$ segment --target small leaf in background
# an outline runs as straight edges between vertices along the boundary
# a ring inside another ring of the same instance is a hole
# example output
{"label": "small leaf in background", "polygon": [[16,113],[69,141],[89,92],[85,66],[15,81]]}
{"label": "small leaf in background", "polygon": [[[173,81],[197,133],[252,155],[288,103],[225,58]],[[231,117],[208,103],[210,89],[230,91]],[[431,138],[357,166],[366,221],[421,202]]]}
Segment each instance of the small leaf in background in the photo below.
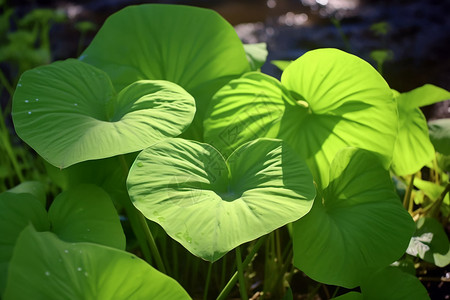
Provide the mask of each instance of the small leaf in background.
{"label": "small leaf in background", "polygon": [[246,143],[235,151],[226,161],[217,150],[207,144],[180,139],[168,139],[141,151],[131,169],[127,181],[128,191],[135,206],[149,219],[161,225],[171,237],[180,243],[193,254],[209,261],[216,261],[226,253],[240,244],[253,240],[302,217],[311,209],[315,193],[312,177],[305,163],[281,141],[277,140],[262,139]]}
{"label": "small leaf in background", "polygon": [[120,90],[134,81],[145,79],[158,79],[171,81],[181,86],[196,98],[197,112],[193,123],[186,134],[189,138],[201,139],[203,135],[202,123],[204,114],[212,95],[222,86],[230,80],[250,70],[243,46],[233,27],[217,13],[211,10],[195,7],[175,5],[147,4],[136,6],[130,6],[109,17],[86,50],[81,54],[80,59],[105,71],[110,76],[115,87]]}
{"label": "small leaf in background", "polygon": [[450,155],[450,118],[445,119],[441,119],[430,121],[428,122],[428,126],[430,137],[430,139],[436,150],[438,152],[445,155]]}
{"label": "small leaf in background", "polygon": [[[394,97],[397,103],[399,117],[398,134],[398,138],[395,144],[394,154],[392,164],[392,168],[395,174],[403,176],[415,173],[434,158],[435,153],[433,145],[430,140],[429,131],[425,117],[419,107],[431,104],[445,100],[450,97],[450,93],[445,90],[433,85],[428,84],[405,93],[400,93],[393,91]],[[436,139],[437,144],[444,146],[442,150],[446,151],[445,143],[445,137]],[[435,128],[438,135],[439,126]]]}
{"label": "small leaf in background", "polygon": [[265,62],[268,54],[267,45],[266,43],[257,43],[255,44],[244,44],[244,49],[248,60],[250,65],[250,69],[251,71],[255,71],[261,68]]}
{"label": "small leaf in background", "polygon": [[436,219],[429,217],[421,217],[416,223],[417,228],[406,252],[415,257],[417,256],[426,261],[434,264],[439,267],[444,267],[450,263],[450,244],[447,236],[441,224]]}
{"label": "small leaf in background", "polygon": [[20,235],[11,261],[6,290],[4,294],[4,300],[39,299],[52,300],[71,299],[191,299],[185,291],[175,280],[161,273],[142,260],[132,254],[112,248],[100,245],[88,243],[69,243],[61,241],[54,234],[47,232],[42,233],[36,232],[32,226],[28,226]]}
{"label": "small leaf in background", "polygon": [[18,185],[13,188],[8,190],[8,192],[13,193],[19,194],[22,193],[26,193],[31,194],[42,203],[43,206],[46,207],[46,193],[45,186],[41,182],[35,181],[27,181]]}
{"label": "small leaf in background", "polygon": [[115,208],[112,204],[110,197],[105,191],[94,185],[83,184],[59,194],[53,202],[48,212],[48,216],[52,226],[52,230],[56,235],[63,240],[73,242],[92,242],[124,250],[126,242],[123,230],[119,221],[119,217]]}
{"label": "small leaf in background", "polygon": [[292,62],[293,61],[281,60],[272,60],[271,63],[272,64],[276,66],[276,67],[282,71],[284,71]]}
{"label": "small leaf in background", "polygon": [[398,300],[410,299],[419,300],[426,300],[430,299],[427,291],[418,278],[402,271],[395,267],[387,267],[367,276],[367,277],[361,285],[361,291],[365,300],[377,300],[381,299]]}
{"label": "small leaf in background", "polygon": [[23,74],[14,95],[12,112],[15,128],[18,135],[48,162],[60,168],[66,167],[82,161],[105,158],[141,150],[166,137],[178,136],[190,125],[195,111],[195,102],[191,95],[174,83],[163,81],[139,81],[131,84],[116,95],[111,83],[106,73],[90,65],[74,59],[68,60],[30,70]]}
{"label": "small leaf in background", "polygon": [[388,265],[403,255],[414,231],[414,223],[411,217],[403,207],[393,187],[389,174],[384,168],[379,157],[365,150],[353,148],[347,148],[340,151],[336,156],[331,165],[330,174],[330,183],[323,192],[323,200],[317,199],[311,211],[304,217],[294,223],[293,232],[294,265],[304,272],[313,279],[323,283],[342,286],[348,288],[353,288],[359,285],[362,279],[367,273],[381,268]]}

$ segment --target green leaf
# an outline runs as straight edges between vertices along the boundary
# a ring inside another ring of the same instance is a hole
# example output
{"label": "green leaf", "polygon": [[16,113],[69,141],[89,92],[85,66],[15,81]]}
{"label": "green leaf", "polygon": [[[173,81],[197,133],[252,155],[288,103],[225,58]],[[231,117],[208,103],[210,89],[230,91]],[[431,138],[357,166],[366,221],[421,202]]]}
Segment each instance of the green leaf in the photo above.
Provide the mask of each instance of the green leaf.
{"label": "green leaf", "polygon": [[60,240],[52,233],[38,233],[30,226],[23,231],[18,240],[11,263],[8,279],[8,284],[4,296],[4,300],[39,299],[51,300],[68,299],[191,299],[184,290],[175,280],[159,272],[145,262],[132,254],[112,248],[88,243],[67,243]]}
{"label": "green leaf", "polygon": [[393,159],[391,167],[395,174],[402,176],[412,174],[417,172],[426,164],[434,158],[434,148],[430,141],[426,120],[422,112],[416,104],[424,99],[416,96],[420,94],[413,92],[399,94],[397,91],[392,91],[397,102],[399,118],[398,125],[398,137],[395,143]]}
{"label": "green leaf", "polygon": [[330,298],[333,300],[364,300],[364,298],[362,294],[361,293],[352,291],[334,298]]}
{"label": "green leaf", "polygon": [[450,155],[450,118],[435,120],[428,122],[428,130],[429,128],[430,139],[436,150],[436,151],[445,155]]}
{"label": "green leaf", "polygon": [[109,74],[115,87],[120,89],[137,80],[146,79],[162,79],[177,83],[194,96],[197,106],[197,113],[192,126],[186,136],[202,138],[202,124],[204,112],[213,94],[222,86],[230,80],[249,70],[249,65],[241,42],[232,26],[214,11],[202,8],[177,5],[164,5],[146,4],[148,5],[130,6],[110,16],[97,34],[91,44],[81,55],[80,59],[101,68]]}
{"label": "green leaf", "polygon": [[323,283],[342,286],[348,288],[353,288],[359,285],[362,277],[369,272],[388,265],[403,255],[405,250],[414,231],[414,223],[411,217],[403,207],[393,188],[389,173],[385,170],[379,157],[364,150],[353,148],[345,148],[338,153],[332,163],[330,173],[330,183],[323,192],[323,201],[316,200],[311,211],[304,217],[294,223],[293,245],[294,249],[294,265],[303,271],[311,278]]}
{"label": "green leaf", "polygon": [[305,163],[281,141],[264,139],[249,142],[236,150],[226,161],[217,150],[206,144],[180,139],[167,139],[148,148],[141,152],[131,168],[127,182],[128,191],[135,206],[149,219],[161,225],[171,237],[180,243],[193,254],[209,261],[215,261],[232,249],[241,244],[255,239],[304,216],[311,208],[315,193],[312,177]]}
{"label": "green leaf", "polygon": [[419,280],[419,279],[412,275],[403,272],[397,268],[393,267],[387,267],[370,275],[361,285],[361,289],[364,299],[371,300],[387,299],[394,300],[414,299],[421,300],[430,299],[426,289]]}
{"label": "green leaf", "polygon": [[92,242],[124,250],[126,242],[123,230],[119,221],[119,217],[112,203],[110,198],[106,192],[94,185],[83,184],[74,188],[67,190],[56,197],[48,212],[50,221],[52,224],[52,231],[58,235],[62,240],[73,242]]}
{"label": "green leaf", "polygon": [[0,194],[0,280],[0,295],[2,294],[5,288],[6,284],[7,273],[9,262],[12,256],[15,243],[20,233],[28,224],[32,223],[37,230],[42,231],[49,230],[50,226],[45,208],[41,202],[34,195],[26,193],[17,193],[5,192]]}
{"label": "green leaf", "polygon": [[46,192],[45,187],[41,182],[35,181],[27,181],[18,185],[13,188],[8,190],[8,192],[13,193],[18,193],[16,194],[25,193],[32,194],[33,196],[41,202],[44,207],[46,206]]}
{"label": "green leaf", "polygon": [[403,97],[405,97],[404,102],[405,107],[410,108],[416,108],[425,106],[429,105],[446,100],[450,99],[450,93],[446,90],[431,84],[426,84],[422,86],[405,93],[400,94]]}
{"label": "green leaf", "polygon": [[439,267],[444,267],[450,263],[450,245],[449,240],[441,224],[436,219],[429,217],[421,217],[416,223],[417,228],[416,231],[411,239],[409,246],[406,252],[411,255],[416,257],[416,256]]}
{"label": "green leaf", "polygon": [[228,153],[244,142],[254,139],[254,135],[283,139],[306,160],[320,189],[327,184],[329,165],[337,152],[344,147],[352,146],[376,152],[384,157],[384,165],[389,166],[398,129],[391,124],[397,124],[396,106],[389,88],[383,78],[366,62],[354,56],[335,49],[321,49],[309,52],[290,64],[282,74],[281,84],[275,79],[268,76],[251,73],[232,81],[215,94],[205,120],[205,141],[214,145],[221,151]]}
{"label": "green leaf", "polygon": [[261,68],[265,62],[268,54],[267,45],[266,43],[256,43],[254,44],[244,44],[244,49],[248,60],[250,65],[250,70],[255,71]]}
{"label": "green leaf", "polygon": [[62,168],[87,160],[104,158],[141,150],[163,138],[179,135],[191,123],[195,110],[194,99],[180,87],[175,84],[164,81],[137,81],[125,88],[116,96],[108,76],[103,71],[74,59],[70,59],[24,72],[20,80],[13,101],[13,120],[18,135],[45,159],[55,166]]}
{"label": "green leaf", "polygon": [[271,63],[272,64],[276,66],[276,67],[282,71],[284,71],[292,62],[293,61],[281,60],[272,60]]}

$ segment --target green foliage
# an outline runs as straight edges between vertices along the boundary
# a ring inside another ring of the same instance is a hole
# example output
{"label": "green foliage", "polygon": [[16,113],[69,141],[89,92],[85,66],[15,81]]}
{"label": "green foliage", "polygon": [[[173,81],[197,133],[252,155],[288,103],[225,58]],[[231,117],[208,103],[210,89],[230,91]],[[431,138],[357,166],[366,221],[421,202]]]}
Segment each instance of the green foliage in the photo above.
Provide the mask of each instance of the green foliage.
{"label": "green foliage", "polygon": [[[203,299],[219,294],[218,299],[230,298],[238,279],[241,298],[261,290],[263,298],[292,299],[291,281],[297,268],[319,284],[310,294],[311,298],[323,284],[350,288],[360,287],[361,292],[351,292],[335,299],[428,299],[426,291],[414,274],[414,265],[426,261],[442,267],[449,263],[449,244],[442,227],[443,218],[450,214],[448,198],[448,121],[436,121],[427,125],[419,107],[447,99],[449,92],[429,84],[404,94],[393,92],[380,74],[363,59],[336,49],[311,50],[293,62],[276,63],[284,70],[280,81],[259,71],[267,56],[266,44],[243,45],[230,25],[214,11],[194,7],[151,4],[127,7],[110,17],[78,60],[69,59],[26,71],[18,82],[11,105],[16,133],[46,161],[45,183],[28,181],[0,195],[0,291],[5,299],[112,299],[190,299],[178,280],[195,299],[204,280]],[[8,39],[30,45],[47,28],[42,20],[57,20],[49,11],[38,11],[21,21],[21,25],[37,28],[29,32],[14,32]],[[25,179],[9,141],[5,148],[21,182]],[[403,208],[388,171],[392,171],[398,187],[403,184]],[[56,196],[47,193],[50,182],[64,190]],[[380,25],[375,30],[383,35],[388,29]],[[79,31],[86,32],[91,26],[80,24]],[[427,181],[419,171],[428,168]],[[398,268],[388,266],[397,260]]]}

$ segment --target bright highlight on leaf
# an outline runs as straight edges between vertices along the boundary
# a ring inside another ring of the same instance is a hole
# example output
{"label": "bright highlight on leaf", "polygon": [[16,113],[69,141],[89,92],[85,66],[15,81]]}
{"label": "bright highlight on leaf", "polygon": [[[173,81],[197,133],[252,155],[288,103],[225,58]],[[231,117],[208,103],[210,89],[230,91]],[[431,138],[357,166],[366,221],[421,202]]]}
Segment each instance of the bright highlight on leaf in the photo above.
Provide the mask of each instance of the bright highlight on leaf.
{"label": "bright highlight on leaf", "polygon": [[160,139],[179,135],[190,125],[195,112],[194,99],[179,86],[171,82],[143,80],[131,84],[116,94],[106,73],[85,63],[72,59],[26,71],[19,80],[21,85],[15,92],[13,102],[13,120],[18,135],[45,159],[55,166],[62,168],[87,160],[99,159],[142,150]]}
{"label": "bright highlight on leaf", "polygon": [[116,89],[120,89],[137,80],[148,79],[158,79],[171,81],[181,86],[194,96],[197,106],[197,114],[188,133],[189,138],[201,139],[203,134],[202,129],[203,115],[212,95],[222,86],[230,80],[250,70],[243,46],[233,27],[217,13],[211,10],[201,8],[178,5],[150,5],[130,6],[109,17],[89,46],[79,58],[84,61],[102,69],[110,76]]}
{"label": "bright highlight on leaf", "polygon": [[312,177],[305,163],[281,141],[265,139],[253,141],[245,144],[234,152],[226,161],[217,150],[207,144],[179,139],[167,139],[148,148],[140,153],[132,167],[127,181],[128,191],[133,203],[147,218],[160,224],[172,238],[179,242],[193,254],[209,261],[215,261],[232,249],[241,244],[255,239],[304,216],[311,208],[315,194]]}
{"label": "bright highlight on leaf", "polygon": [[351,288],[358,286],[365,275],[391,263],[403,255],[414,231],[414,223],[407,211],[403,208],[400,200],[395,193],[389,174],[384,168],[379,157],[367,151],[354,148],[346,148],[339,152],[334,159],[330,169],[330,184],[324,189],[322,201],[316,200],[312,209],[306,216],[294,223],[293,243],[294,249],[294,265],[319,282]]}
{"label": "bright highlight on leaf", "polygon": [[11,262],[7,286],[4,296],[4,300],[39,299],[57,300],[65,299],[191,299],[184,290],[176,281],[161,273],[134,255],[123,251],[96,244],[86,243],[69,243],[59,240],[54,234],[47,232],[40,233],[35,231],[32,226],[28,226],[19,237]]}
{"label": "bright highlight on leaf", "polygon": [[281,84],[275,79],[263,74],[251,73],[232,81],[215,94],[205,119],[205,140],[227,154],[244,142],[262,136],[282,139],[296,150],[307,162],[319,187],[327,185],[329,166],[336,153],[344,147],[351,146],[369,150],[380,154],[386,167],[390,164],[398,128],[391,125],[397,123],[396,105],[392,97],[391,91],[381,75],[366,62],[357,57],[335,49],[319,49],[307,53],[288,65],[282,75]]}

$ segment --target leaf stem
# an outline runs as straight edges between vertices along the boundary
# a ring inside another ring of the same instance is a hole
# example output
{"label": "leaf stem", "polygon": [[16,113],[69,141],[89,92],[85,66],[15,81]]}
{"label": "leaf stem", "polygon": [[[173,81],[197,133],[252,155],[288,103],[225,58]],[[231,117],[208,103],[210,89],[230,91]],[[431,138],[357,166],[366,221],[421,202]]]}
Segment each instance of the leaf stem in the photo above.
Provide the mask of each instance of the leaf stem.
{"label": "leaf stem", "polygon": [[[225,300],[228,295],[229,294],[236,283],[238,279],[238,272],[235,272],[222,291],[216,299],[219,300]],[[260,238],[253,247],[250,252],[247,256],[242,264],[242,268],[245,268],[251,261],[261,246],[265,241],[267,237],[267,235]]]}
{"label": "leaf stem", "polygon": [[446,195],[450,190],[450,183],[448,183],[443,191],[440,195],[438,199],[434,202],[430,210],[430,212],[429,216],[437,218],[439,214],[440,208],[444,199]]}
{"label": "leaf stem", "polygon": [[404,208],[408,210],[409,213],[413,212],[412,211],[412,205],[410,205],[411,197],[415,175],[416,174],[412,174],[411,177],[410,181],[408,186],[403,200],[403,204]]}
{"label": "leaf stem", "polygon": [[244,270],[242,264],[240,247],[239,245],[237,248],[236,246],[236,258],[238,274],[239,283],[239,287],[241,298],[243,300],[249,300],[246,288],[245,280],[244,275]]}
{"label": "leaf stem", "polygon": [[212,268],[213,264],[211,261],[208,266],[207,276],[204,291],[203,300],[207,300],[208,298],[208,292],[211,279]]}

